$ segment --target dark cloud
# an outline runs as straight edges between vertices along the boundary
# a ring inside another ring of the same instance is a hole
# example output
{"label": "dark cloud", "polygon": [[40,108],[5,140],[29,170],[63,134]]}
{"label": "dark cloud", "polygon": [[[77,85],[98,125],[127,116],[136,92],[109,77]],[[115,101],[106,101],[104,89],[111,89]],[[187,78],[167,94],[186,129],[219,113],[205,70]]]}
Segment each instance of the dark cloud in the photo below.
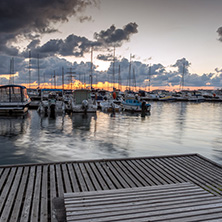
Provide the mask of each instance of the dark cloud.
{"label": "dark cloud", "polygon": [[103,45],[112,46],[121,46],[124,40],[125,41],[129,41],[131,35],[137,33],[138,31],[137,27],[139,26],[134,22],[133,24],[132,22],[123,27],[123,29],[115,29],[117,28],[113,25],[108,29],[104,31],[105,30],[103,30],[98,33],[94,33],[94,37],[97,41],[102,43]]}
{"label": "dark cloud", "polygon": [[97,55],[97,57],[98,60],[107,61],[113,61],[113,55],[112,54],[102,55],[104,54],[101,54]]}
{"label": "dark cloud", "polygon": [[222,41],[222,27],[219,27],[217,31],[217,32],[219,36],[219,41]]}
{"label": "dark cloud", "polygon": [[184,71],[184,73],[188,73],[188,67],[192,64],[190,63],[184,58],[181,59],[178,59],[174,65],[172,65],[172,67],[176,67],[178,68],[178,72],[182,74]]}
{"label": "dark cloud", "polygon": [[72,34],[68,36],[65,40],[61,39],[52,39],[47,42],[43,45],[42,46],[38,46],[40,41],[38,40],[34,40],[28,45],[27,50],[23,52],[23,56],[27,58],[29,50],[31,50],[33,55],[39,54],[43,57],[47,57],[59,55],[62,56],[72,56],[81,57],[85,54],[83,53],[89,52],[91,46],[96,44],[95,43],[88,40],[87,38],[78,36]]}
{"label": "dark cloud", "polygon": [[83,11],[87,6],[96,4],[96,0],[43,0],[9,0],[1,2],[0,11],[0,33],[12,33],[16,34],[20,33],[29,33],[32,31],[41,33],[45,33],[50,32],[55,30],[51,25],[57,22],[63,22],[67,21],[70,16],[74,15],[78,12]]}
{"label": "dark cloud", "polygon": [[[0,8],[0,52],[8,54],[12,54],[15,53],[15,49],[6,45],[11,41],[16,41],[21,36],[31,39],[34,39],[40,36],[39,34],[56,32],[57,30],[52,26],[58,22],[66,22],[72,15],[76,15],[81,12],[87,7],[92,5],[96,5],[98,4],[97,0],[38,0],[9,0],[5,1],[1,1]],[[82,16],[82,21],[84,21],[84,16]]]}
{"label": "dark cloud", "polygon": [[[43,45],[39,46],[40,41],[39,39],[35,39],[28,45],[26,50],[22,53],[23,56],[27,58],[28,57],[28,53],[31,49],[33,55],[40,54],[44,57],[55,56],[59,55],[62,56],[68,56],[83,57],[84,53],[88,53],[89,52],[91,47],[93,46],[94,50],[94,51],[98,51],[102,50],[107,46],[107,42],[101,41],[101,39],[97,39],[96,41],[92,41],[84,37],[78,36],[71,34],[65,39],[52,39],[47,42]],[[126,34],[123,35],[125,36],[118,39],[118,46],[122,45],[123,40],[129,40],[131,34],[134,32],[135,28],[134,26],[138,26],[134,23],[128,23],[130,24],[126,25],[122,31]],[[111,55],[103,55],[99,54],[98,59],[106,61],[111,61]],[[114,33],[107,33],[107,38],[113,39],[112,35],[118,36],[118,33],[120,29],[116,29]],[[100,33],[103,32],[102,30]]]}

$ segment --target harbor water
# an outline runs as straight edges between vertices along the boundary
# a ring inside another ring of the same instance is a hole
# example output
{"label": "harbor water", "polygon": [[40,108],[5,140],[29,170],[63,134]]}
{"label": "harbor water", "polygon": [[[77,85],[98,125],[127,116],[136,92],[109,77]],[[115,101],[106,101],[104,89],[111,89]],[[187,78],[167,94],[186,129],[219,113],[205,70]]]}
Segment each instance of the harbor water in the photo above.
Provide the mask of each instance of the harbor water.
{"label": "harbor water", "polygon": [[151,114],[143,118],[139,114],[117,113],[115,115],[99,111],[95,114],[74,114],[58,115],[54,118],[46,116],[39,115],[36,110],[30,110],[25,117],[0,117],[0,165],[31,163],[39,163],[80,160],[117,158],[138,157],[180,154],[198,153],[222,165],[222,103],[213,103],[163,102],[152,102]]}

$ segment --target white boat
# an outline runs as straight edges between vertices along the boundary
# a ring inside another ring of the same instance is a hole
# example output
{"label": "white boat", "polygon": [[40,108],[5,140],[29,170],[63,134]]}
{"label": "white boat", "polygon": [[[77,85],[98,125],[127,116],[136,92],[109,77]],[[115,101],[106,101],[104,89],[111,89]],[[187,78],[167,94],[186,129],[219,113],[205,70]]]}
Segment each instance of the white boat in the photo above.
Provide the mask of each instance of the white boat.
{"label": "white boat", "polygon": [[106,100],[102,102],[100,102],[100,107],[102,111],[107,112],[120,112],[122,110],[121,106],[113,102],[115,101],[112,100]]}
{"label": "white boat", "polygon": [[72,100],[71,101],[71,111],[75,113],[95,113],[97,110],[97,105],[96,100],[91,99],[90,90],[86,89],[79,89],[74,91]]}
{"label": "white boat", "polygon": [[31,101],[27,93],[27,91],[26,87],[19,85],[2,85],[4,86],[0,86],[0,113],[3,114],[4,114],[24,113],[28,111],[28,107]]}
{"label": "white boat", "polygon": [[38,112],[47,114],[49,113],[53,114],[57,113],[61,113],[65,112],[65,104],[62,98],[62,90],[60,89],[42,89],[41,92],[41,101],[37,110]]}
{"label": "white boat", "polygon": [[133,97],[129,97],[124,100],[126,101],[122,101],[122,107],[123,111],[140,112],[145,111],[143,112],[147,113],[151,111],[151,105],[147,103],[144,101],[142,101],[142,102],[138,100]]}

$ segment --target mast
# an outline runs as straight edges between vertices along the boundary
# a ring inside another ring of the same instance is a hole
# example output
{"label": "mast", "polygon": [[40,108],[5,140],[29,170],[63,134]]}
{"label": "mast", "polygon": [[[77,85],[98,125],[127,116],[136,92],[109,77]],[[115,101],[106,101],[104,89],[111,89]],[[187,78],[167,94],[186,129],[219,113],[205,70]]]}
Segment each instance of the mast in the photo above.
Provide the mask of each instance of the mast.
{"label": "mast", "polygon": [[91,88],[92,90],[93,79],[93,75],[92,71],[93,67],[93,45],[91,48],[91,67],[90,78],[90,82]]}
{"label": "mast", "polygon": [[29,51],[29,88],[30,90],[31,78],[31,51]]}
{"label": "mast", "polygon": [[54,87],[56,90],[56,74],[54,69]]}
{"label": "mast", "polygon": [[114,45],[114,49],[113,60],[113,88],[114,90],[115,76],[115,47]]}
{"label": "mast", "polygon": [[133,77],[135,90],[136,92],[136,82],[135,69],[133,67]]}
{"label": "mast", "polygon": [[72,67],[70,67],[70,71],[66,73],[71,75],[68,76],[70,79],[71,91],[72,89],[72,81],[73,77],[77,77],[72,74],[76,74],[76,72],[72,71]]}
{"label": "mast", "polygon": [[184,81],[185,67],[185,63],[183,63],[183,70],[182,74],[181,87],[182,92],[183,91],[184,85]]}
{"label": "mast", "polygon": [[120,65],[119,65],[118,78],[118,89],[122,90],[120,89],[122,88],[121,85],[121,76],[120,69]]}
{"label": "mast", "polygon": [[39,54],[37,54],[37,61],[38,75],[38,87],[40,87],[40,76],[39,63]]}
{"label": "mast", "polygon": [[149,70],[149,93],[151,89],[151,65],[150,63]]}
{"label": "mast", "polygon": [[64,90],[64,67],[62,67],[62,90]]}
{"label": "mast", "polygon": [[130,91],[131,81],[131,55],[130,53],[130,57],[129,70],[129,89]]}

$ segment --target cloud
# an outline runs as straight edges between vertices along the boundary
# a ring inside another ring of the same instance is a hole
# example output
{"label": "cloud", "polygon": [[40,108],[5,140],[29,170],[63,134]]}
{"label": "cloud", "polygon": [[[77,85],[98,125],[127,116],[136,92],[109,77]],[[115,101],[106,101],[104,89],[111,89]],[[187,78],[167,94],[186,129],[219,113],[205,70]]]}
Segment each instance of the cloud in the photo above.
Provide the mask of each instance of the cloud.
{"label": "cloud", "polygon": [[[31,50],[33,55],[39,54],[43,57],[56,56],[60,55],[61,56],[68,56],[83,57],[84,53],[88,53],[89,52],[91,47],[93,46],[94,47],[94,51],[100,51],[104,49],[104,47],[108,46],[106,41],[101,41],[101,38],[97,39],[95,40],[97,41],[92,41],[84,37],[79,36],[72,34],[65,39],[52,39],[47,42],[43,45],[39,46],[40,41],[39,39],[35,39],[31,41],[27,48],[22,54],[23,56],[27,58],[28,56],[29,51]],[[110,39],[114,38],[113,35],[116,35],[115,40],[115,41],[119,43],[115,46],[121,46],[124,40],[129,40],[130,36],[135,30],[134,26],[138,26],[134,23],[130,23],[125,26],[123,30],[119,31],[117,31],[121,29],[115,29],[114,33],[107,33],[106,37]],[[110,55],[103,55],[99,54],[98,59],[106,61],[111,61]],[[123,36],[119,36],[118,32],[124,32]],[[99,32],[102,33],[103,31]],[[118,36],[118,41],[117,39]]]}
{"label": "cloud", "polygon": [[43,57],[47,57],[59,55],[62,56],[72,56],[81,57],[85,54],[83,53],[89,52],[91,46],[96,44],[95,43],[87,39],[88,38],[78,36],[71,34],[65,39],[52,39],[47,42],[41,46],[39,46],[40,41],[38,40],[34,40],[29,44],[27,48],[22,54],[23,56],[27,58],[29,50],[31,50],[33,55],[39,54]]}
{"label": "cloud", "polygon": [[188,73],[188,67],[192,64],[190,63],[184,58],[181,59],[178,59],[174,65],[172,65],[172,67],[176,67],[178,68],[178,72],[181,73],[181,76],[184,71],[184,73]]}
{"label": "cloud", "polygon": [[102,55],[104,54],[101,54],[97,55],[97,57],[98,60],[107,61],[113,61],[113,55],[112,54]]}
{"label": "cloud", "polygon": [[115,25],[113,25],[109,28],[107,30],[103,30],[98,33],[94,33],[94,37],[97,41],[102,43],[103,45],[110,46],[120,46],[122,45],[124,41],[129,41],[131,35],[137,33],[138,31],[137,27],[139,26],[134,22],[133,24],[132,22],[123,27],[123,29],[116,29]]}
{"label": "cloud", "polygon": [[[69,17],[70,17],[84,11],[85,7],[94,6],[98,4],[97,0],[39,0],[41,1],[33,0],[8,0],[1,2],[0,7],[0,51],[7,54],[11,54],[15,53],[15,49],[12,47],[8,47],[7,45],[9,41],[14,41],[18,40],[22,36],[28,38],[33,39],[39,36],[39,34],[56,32],[57,30],[53,26],[55,23],[68,21]],[[86,17],[82,16],[82,22],[88,18],[90,20],[90,16]]]}
{"label": "cloud", "polygon": [[222,43],[222,27],[219,27],[217,31],[217,32],[219,36],[219,41],[221,41]]}

